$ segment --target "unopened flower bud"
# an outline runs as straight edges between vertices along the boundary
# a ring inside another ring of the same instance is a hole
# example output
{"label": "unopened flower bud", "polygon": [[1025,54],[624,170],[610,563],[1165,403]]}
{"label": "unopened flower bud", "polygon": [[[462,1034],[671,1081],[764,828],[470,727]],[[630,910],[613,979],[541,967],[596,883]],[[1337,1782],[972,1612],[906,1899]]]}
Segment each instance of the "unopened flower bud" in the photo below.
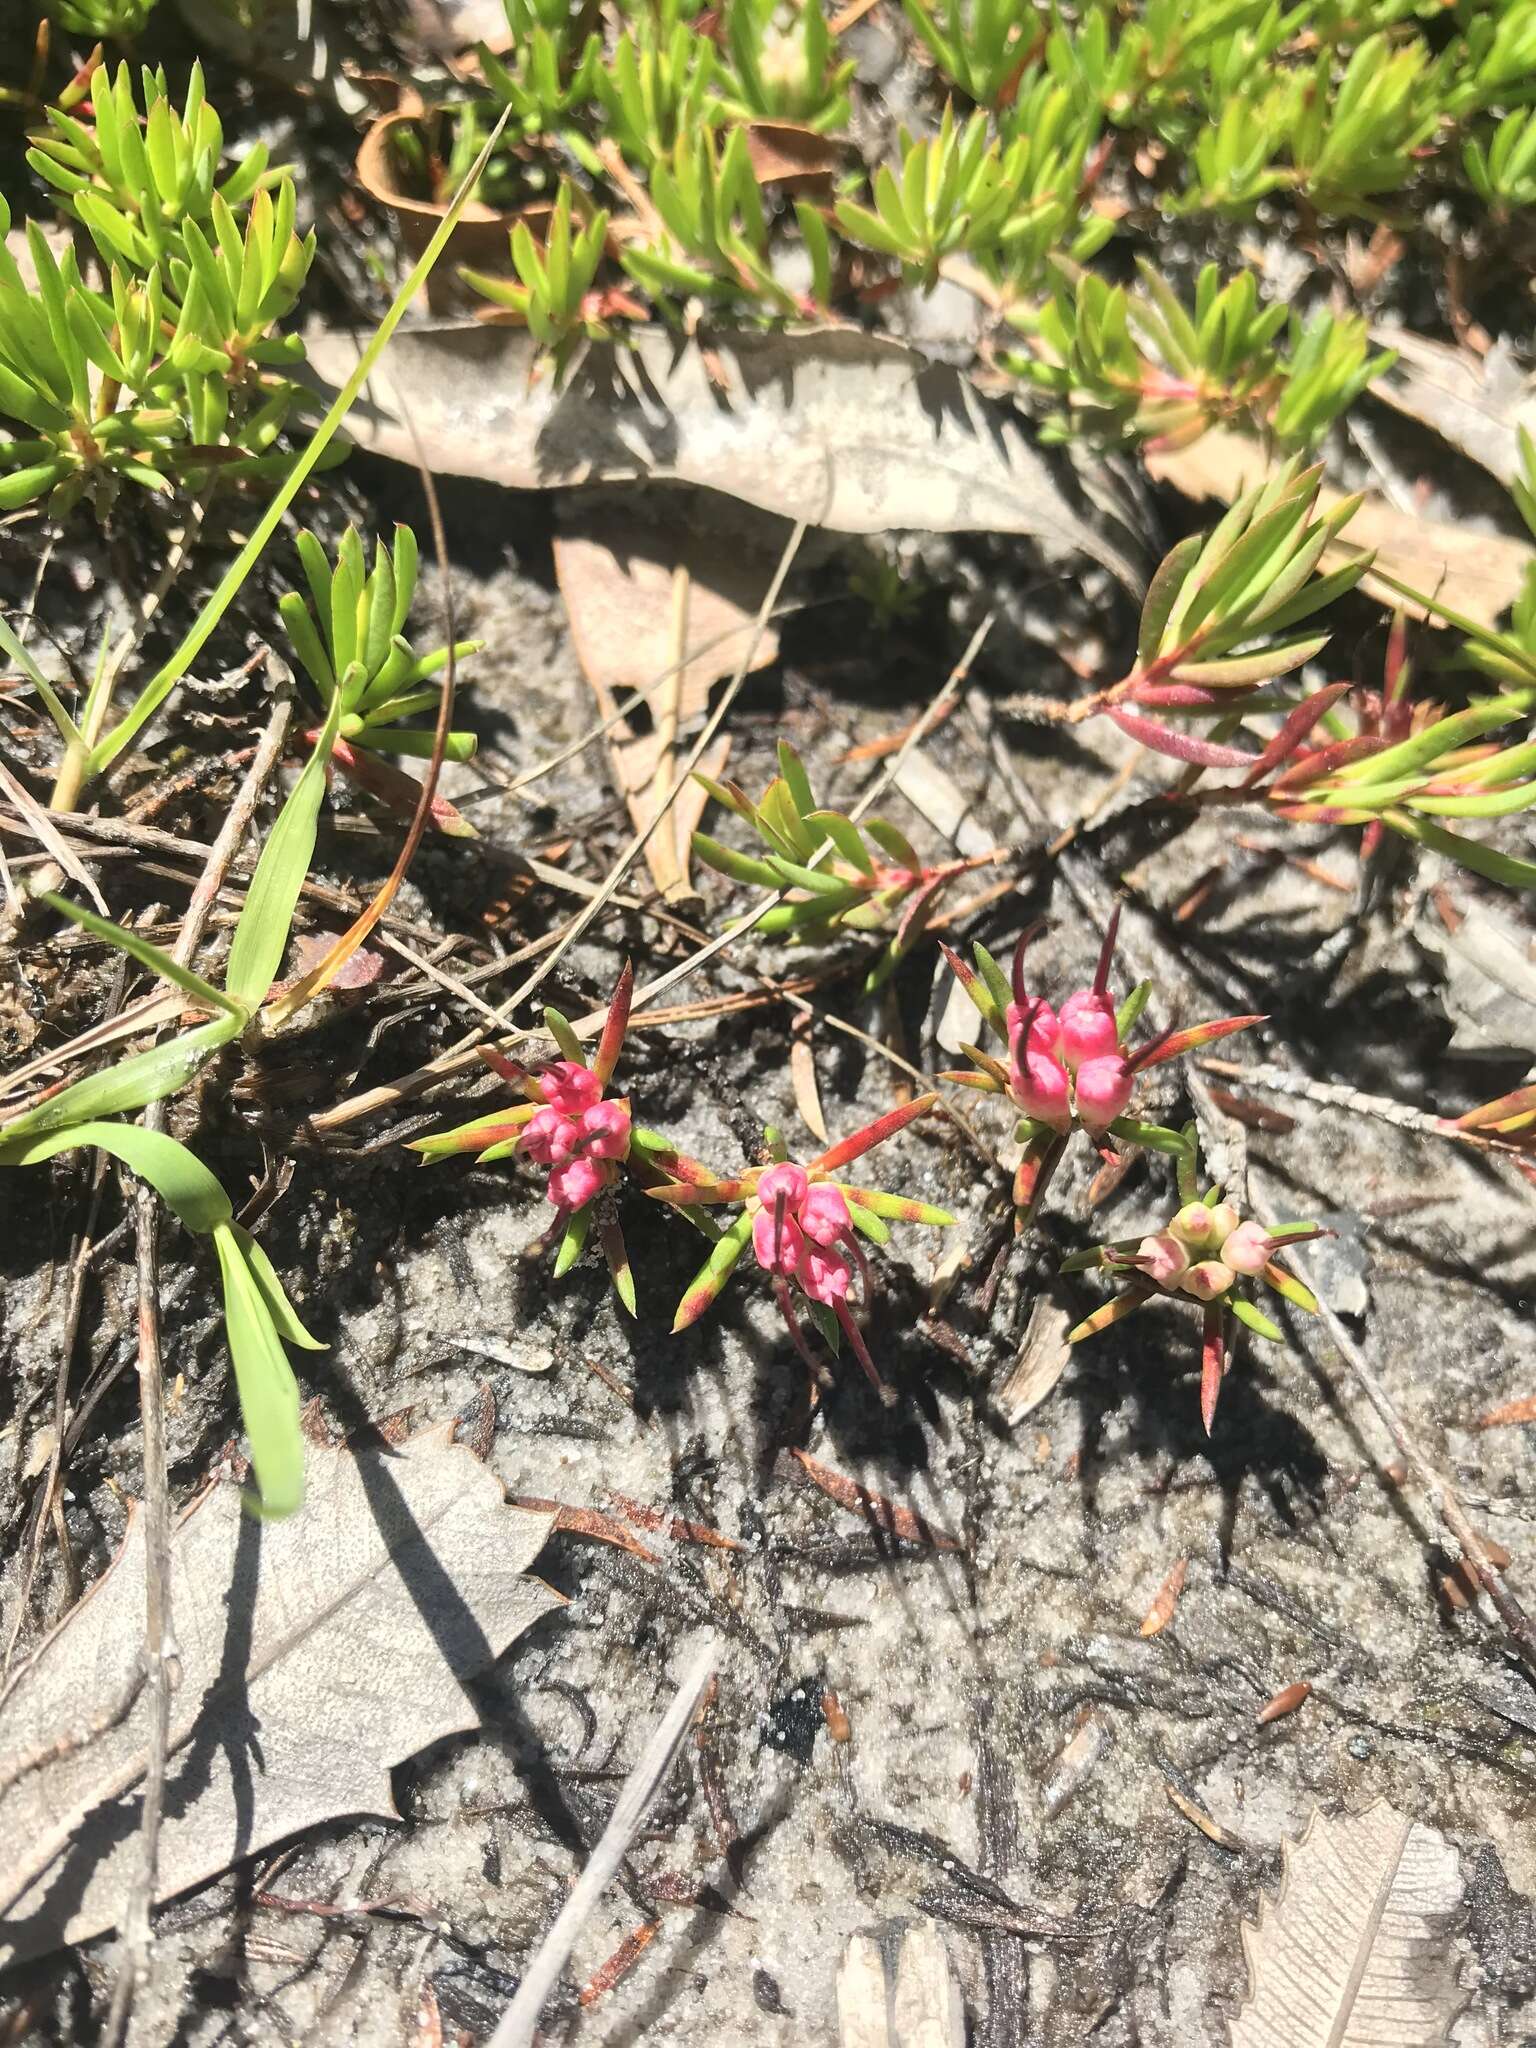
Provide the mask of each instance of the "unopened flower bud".
{"label": "unopened flower bud", "polygon": [[631,1134],[631,1119],[628,1111],[620,1102],[598,1101],[582,1114],[580,1121],[583,1149],[596,1158],[621,1159],[627,1156]]}
{"label": "unopened flower bud", "polygon": [[829,1183],[819,1183],[809,1187],[800,1205],[799,1220],[806,1236],[820,1246],[830,1246],[851,1230],[851,1220],[845,1198],[838,1187]]}
{"label": "unopened flower bud", "polygon": [[1183,1244],[1170,1232],[1166,1231],[1143,1238],[1137,1255],[1140,1268],[1145,1277],[1164,1289],[1173,1289],[1189,1267],[1189,1255]]}
{"label": "unopened flower bud", "polygon": [[550,1106],[538,1110],[526,1126],[520,1142],[520,1149],[532,1160],[542,1165],[559,1166],[572,1156],[579,1134],[579,1127],[574,1120]]}
{"label": "unopened flower bud", "polygon": [[601,1084],[590,1068],[571,1061],[562,1060],[554,1063],[538,1077],[545,1103],[565,1115],[578,1116],[597,1102],[601,1095]]}
{"label": "unopened flower bud", "polygon": [[1093,1135],[1098,1135],[1125,1110],[1134,1089],[1134,1079],[1124,1055],[1114,1054],[1086,1059],[1077,1068],[1074,1090],[1077,1114],[1084,1127]]}
{"label": "unopened flower bud", "polygon": [[1192,1265],[1177,1284],[1179,1290],[1204,1303],[1215,1299],[1230,1289],[1236,1277],[1232,1269],[1220,1260],[1208,1259]]}
{"label": "unopened flower bud", "polygon": [[1218,1241],[1213,1210],[1202,1202],[1193,1202],[1182,1207],[1168,1225],[1172,1233],[1191,1249],[1198,1251],[1216,1247]]}
{"label": "unopened flower bud", "polygon": [[551,1170],[547,1191],[549,1200],[563,1210],[577,1211],[591,1201],[605,1183],[608,1172],[600,1162],[584,1156],[578,1156]]}
{"label": "unopened flower bud", "polygon": [[1009,1004],[1006,1014],[1011,1057],[1018,1060],[1021,1042],[1030,1050],[1050,1055],[1056,1054],[1060,1035],[1059,1021],[1050,1004],[1043,999],[1033,999],[1022,1005],[1016,1002]]}
{"label": "unopened flower bud", "polygon": [[1252,1221],[1243,1221],[1228,1234],[1221,1247],[1221,1260],[1239,1274],[1256,1275],[1263,1271],[1271,1256],[1270,1241],[1262,1225]]}
{"label": "unopened flower bud", "polygon": [[1120,1052],[1114,1005],[1107,992],[1084,989],[1070,996],[1063,1005],[1059,1016],[1061,1057],[1074,1069],[1084,1062],[1106,1058]]}
{"label": "unopened flower bud", "polygon": [[1236,1209],[1230,1203],[1222,1202],[1211,1207],[1210,1212],[1213,1233],[1217,1242],[1223,1242],[1238,1226],[1241,1219]]}
{"label": "unopened flower bud", "polygon": [[1072,1116],[1069,1077],[1065,1068],[1054,1057],[1042,1052],[1025,1050],[1022,1061],[1015,1060],[1011,1076],[1013,1097],[1025,1114],[1039,1122],[1064,1130],[1069,1128]]}

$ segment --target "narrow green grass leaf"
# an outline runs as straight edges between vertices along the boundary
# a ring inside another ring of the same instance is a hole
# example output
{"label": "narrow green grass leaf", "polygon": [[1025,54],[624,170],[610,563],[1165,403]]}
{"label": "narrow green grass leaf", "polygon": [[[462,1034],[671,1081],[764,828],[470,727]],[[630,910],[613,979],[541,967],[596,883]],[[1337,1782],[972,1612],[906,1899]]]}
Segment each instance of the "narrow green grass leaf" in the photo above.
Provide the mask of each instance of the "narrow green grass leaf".
{"label": "narrow green grass leaf", "polygon": [[242,1004],[175,960],[171,955],[135,933],[50,891],[41,893],[41,900],[94,936],[121,951],[212,1010],[239,1015],[243,1023],[250,1013]]}
{"label": "narrow green grass leaf", "polygon": [[231,944],[225,982],[231,996],[253,1011],[264,1001],[281,966],[297,901],[314,854],[320,808],[326,785],[326,770],[342,711],[340,691],[332,696],[321,733],[261,852]]}

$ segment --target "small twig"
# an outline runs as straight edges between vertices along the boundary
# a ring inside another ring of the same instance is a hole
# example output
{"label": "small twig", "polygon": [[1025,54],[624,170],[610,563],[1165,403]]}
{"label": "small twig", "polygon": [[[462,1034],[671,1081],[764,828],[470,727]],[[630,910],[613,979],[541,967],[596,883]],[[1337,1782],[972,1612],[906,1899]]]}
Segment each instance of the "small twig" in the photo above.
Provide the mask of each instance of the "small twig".
{"label": "small twig", "polygon": [[1443,1138],[1454,1135],[1438,1118],[1411,1105],[1355,1089],[1347,1085],[1317,1080],[1307,1075],[1266,1063],[1244,1064],[1215,1057],[1202,1057],[1196,1063],[1208,1072],[1286,1096],[1371,1117],[1420,1134]]}
{"label": "small twig", "polygon": [[686,1739],[697,1706],[713,1674],[719,1646],[712,1638],[694,1659],[672,1703],[623,1786],[609,1820],[582,1873],[525,1972],[517,1993],[490,2039],[489,2048],[532,2048],[539,2018],[582,1929],[602,1893],[619,1868],[653,1800],[667,1778]]}
{"label": "small twig", "polygon": [[1490,1599],[1528,1671],[1536,1678],[1536,1626],[1504,1581],[1449,1481],[1432,1465],[1409,1432],[1394,1402],[1337,1314],[1318,1293],[1316,1277],[1298,1253],[1291,1257],[1318,1299],[1318,1312],[1336,1349],[1390,1435],[1398,1453],[1412,1471],[1432,1507]]}

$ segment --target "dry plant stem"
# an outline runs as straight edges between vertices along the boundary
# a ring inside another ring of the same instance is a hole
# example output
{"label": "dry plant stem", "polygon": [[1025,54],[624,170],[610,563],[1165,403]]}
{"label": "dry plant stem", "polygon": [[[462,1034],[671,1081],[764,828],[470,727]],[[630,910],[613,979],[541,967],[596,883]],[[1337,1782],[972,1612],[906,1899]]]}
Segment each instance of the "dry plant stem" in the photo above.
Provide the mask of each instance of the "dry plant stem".
{"label": "dry plant stem", "polygon": [[[149,1708],[148,1751],[142,1803],[139,1867],[124,1909],[122,1951],[104,2040],[113,2045],[123,2038],[136,1990],[147,1980],[151,1942],[150,1913],[156,1889],[169,1730],[173,1664],[177,1654],[170,1610],[170,1510],[165,1435],[158,1256],[158,1196],[141,1180],[135,1194],[138,1295],[138,1362],[143,1443],[145,1538],[145,1638],[143,1665]],[[276,703],[244,781],[216,839],[190,902],[173,955],[180,965],[190,966],[209,914],[282,752],[292,712],[291,692],[285,689]],[[162,1100],[147,1106],[140,1121],[146,1130],[164,1130],[168,1105]]]}
{"label": "dry plant stem", "polygon": [[[143,1790],[139,1864],[123,1910],[121,1950],[104,2040],[112,2048],[123,2039],[136,1991],[147,1981],[151,1946],[150,1912],[156,1891],[169,1733],[173,1662],[177,1655],[169,1607],[170,1516],[164,1420],[158,1258],[158,1197],[146,1183],[139,1182],[135,1199],[138,1293],[138,1354],[145,1482],[146,1557],[144,1681],[149,1711],[147,1758]],[[162,1127],[164,1104],[154,1104],[144,1113],[144,1128]]]}
{"label": "dry plant stem", "polygon": [[1410,1131],[1439,1138],[1474,1135],[1450,1132],[1439,1119],[1413,1106],[1336,1083],[1327,1082],[1268,1063],[1245,1064],[1207,1056],[1197,1062],[1206,1071],[1250,1086],[1358,1115],[1366,1115]]}
{"label": "dry plant stem", "polygon": [[666,1780],[687,1737],[696,1709],[714,1672],[718,1654],[718,1644],[712,1637],[696,1656],[668,1710],[624,1784],[608,1822],[581,1875],[525,1972],[517,1993],[492,2036],[488,2048],[532,2048],[540,2016],[583,1927],[632,1843],[654,1798]]}
{"label": "dry plant stem", "polygon": [[[338,1128],[372,1112],[419,1094],[427,1087],[476,1065],[474,1048],[486,1034],[479,1029],[433,1061],[398,1079],[349,1098],[313,1118],[312,1128],[322,1131]],[[978,626],[955,668],[880,776],[849,813],[857,822],[890,785],[901,767],[969,677],[970,669],[995,620],[996,612],[989,612]],[[746,918],[637,991],[633,1002],[637,1023],[647,1021],[638,1014],[661,995],[729,947],[782,898],[782,891],[767,894]],[[601,1030],[606,1011],[593,1011],[572,1024],[579,1037],[593,1037]],[[606,887],[557,948],[556,955],[588,924],[612,889]],[[756,639],[777,591],[771,589],[743,658],[742,676],[756,646]],[[716,728],[718,715],[701,736],[674,790],[681,785]],[[502,1005],[504,1016],[524,1000],[542,974]],[[640,835],[616,871],[618,876],[643,845],[646,835]],[[787,571],[788,555],[781,562],[776,585]],[[729,693],[719,712],[728,709]]]}
{"label": "dry plant stem", "polygon": [[[1459,1548],[1497,1612],[1527,1670],[1536,1678],[1536,1627],[1509,1588],[1467,1516],[1462,1503],[1444,1476],[1431,1464],[1408,1431],[1393,1401],[1364,1355],[1332,1308],[1318,1295],[1319,1313],[1340,1356],[1388,1431],[1397,1451],[1414,1475],[1453,1542]],[[1306,1271],[1307,1284],[1317,1293],[1316,1278]],[[1297,1270],[1305,1269],[1305,1261],[1296,1255]]]}

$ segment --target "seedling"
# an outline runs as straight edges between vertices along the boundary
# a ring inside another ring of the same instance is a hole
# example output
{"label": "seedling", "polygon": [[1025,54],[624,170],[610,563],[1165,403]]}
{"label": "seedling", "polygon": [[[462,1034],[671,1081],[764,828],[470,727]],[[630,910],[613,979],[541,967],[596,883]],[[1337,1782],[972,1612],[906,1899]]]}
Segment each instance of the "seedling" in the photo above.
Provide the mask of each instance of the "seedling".
{"label": "seedling", "polygon": [[1044,308],[1012,311],[1010,321],[1029,336],[1034,354],[1008,356],[1009,367],[1063,405],[1045,424],[1052,439],[1081,433],[1101,442],[1140,443],[1159,448],[1180,446],[1217,424],[1244,423],[1286,450],[1310,447],[1395,359],[1391,352],[1370,352],[1366,321],[1318,309],[1305,322],[1281,303],[1260,308],[1254,274],[1244,271],[1224,285],[1214,263],[1201,269],[1192,311],[1145,259],[1138,260],[1144,288],[1135,294],[1087,272],[1071,285],[1062,277]]}
{"label": "seedling", "polygon": [[120,39],[135,36],[144,28],[157,0],[51,0],[50,10],[60,26],[69,32],[98,39],[105,38]]}
{"label": "seedling", "polygon": [[749,1244],[760,1269],[766,1273],[793,1344],[819,1384],[830,1377],[808,1346],[795,1303],[805,1303],[834,1354],[845,1336],[874,1388],[888,1406],[896,1397],[881,1378],[847,1302],[856,1272],[867,1304],[871,1280],[860,1237],[880,1245],[889,1240],[888,1219],[945,1228],[956,1220],[946,1211],[905,1196],[853,1185],[837,1177],[840,1171],[934,1108],[940,1098],[929,1094],[884,1115],[802,1166],[788,1160],[771,1132],[772,1163],[721,1179],[693,1161],[677,1161],[677,1177],[647,1189],[650,1197],[691,1214],[719,1205],[741,1205],[741,1214],[719,1236],[708,1260],[684,1295],[674,1318],[674,1332],[697,1322],[715,1302]]}
{"label": "seedling", "polygon": [[[451,657],[447,647],[419,656],[404,632],[416,587],[419,556],[413,530],[397,524],[393,552],[378,540],[372,570],[366,570],[363,538],[349,526],[332,565],[314,533],[301,530],[296,543],[310,593],[309,602],[293,591],[279,599],[279,611],[299,660],[315,688],[323,715],[337,709],[338,764],[351,766],[353,748],[426,758],[433,752],[434,730],[399,722],[438,709],[440,691],[434,682]],[[473,757],[478,742],[469,731],[448,734],[444,758],[461,763]],[[456,663],[481,650],[483,641],[456,642],[451,654]]]}
{"label": "seedling", "polygon": [[1232,1319],[1267,1341],[1283,1342],[1283,1333],[1242,1289],[1257,1280],[1299,1308],[1315,1313],[1318,1304],[1311,1290],[1280,1264],[1278,1255],[1284,1248],[1331,1234],[1314,1223],[1297,1221],[1269,1227],[1242,1218],[1216,1186],[1198,1195],[1193,1126],[1189,1126],[1178,1159],[1179,1209],[1163,1228],[1147,1236],[1106,1243],[1062,1261],[1062,1272],[1105,1270],[1128,1278],[1125,1290],[1080,1322],[1067,1336],[1074,1344],[1126,1319],[1160,1294],[1183,1296],[1203,1304],[1201,1391],[1201,1415],[1207,1435],[1211,1433],[1222,1382],[1232,1360]]}
{"label": "seedling", "polygon": [[959,876],[993,860],[991,853],[927,868],[904,834],[888,820],[870,817],[861,828],[843,814],[818,808],[802,761],[787,741],[778,743],[779,773],[755,804],[737,784],[695,777],[724,808],[753,827],[766,851],[761,855],[742,854],[700,831],[693,835],[692,846],[699,859],[733,880],[791,893],[791,898],[752,920],[759,931],[824,945],[843,932],[880,930],[895,920],[895,931],[864,981],[866,993],[882,986],[917,942],[944,890]]}
{"label": "seedling", "polygon": [[621,296],[594,292],[593,283],[604,252],[609,216],[599,209],[573,230],[573,196],[570,184],[562,181],[542,249],[524,220],[515,222],[510,232],[510,253],[518,278],[517,283],[461,265],[460,274],[469,285],[496,305],[516,315],[551,356],[557,382],[579,339],[601,340],[610,336],[609,310],[626,310],[638,315],[644,310]]}
{"label": "seedling", "polygon": [[974,970],[947,946],[943,950],[984,1023],[1008,1048],[1008,1064],[978,1047],[963,1046],[973,1069],[946,1072],[938,1078],[1006,1098],[1020,1113],[1015,1133],[1024,1150],[1013,1184],[1016,1236],[1029,1229],[1074,1132],[1082,1129],[1109,1159],[1115,1156],[1108,1139],[1183,1156],[1188,1146],[1185,1134],[1126,1115],[1140,1073],[1266,1020],[1260,1015],[1236,1016],[1162,1034],[1131,1050],[1127,1039],[1151,995],[1151,984],[1143,981],[1118,1007],[1108,987],[1119,916],[1117,908],[1105,933],[1093,984],[1068,996],[1057,1012],[1046,999],[1027,993],[1023,960],[1032,933],[1023,934],[1015,948],[1010,982],[984,947],[976,945]]}

